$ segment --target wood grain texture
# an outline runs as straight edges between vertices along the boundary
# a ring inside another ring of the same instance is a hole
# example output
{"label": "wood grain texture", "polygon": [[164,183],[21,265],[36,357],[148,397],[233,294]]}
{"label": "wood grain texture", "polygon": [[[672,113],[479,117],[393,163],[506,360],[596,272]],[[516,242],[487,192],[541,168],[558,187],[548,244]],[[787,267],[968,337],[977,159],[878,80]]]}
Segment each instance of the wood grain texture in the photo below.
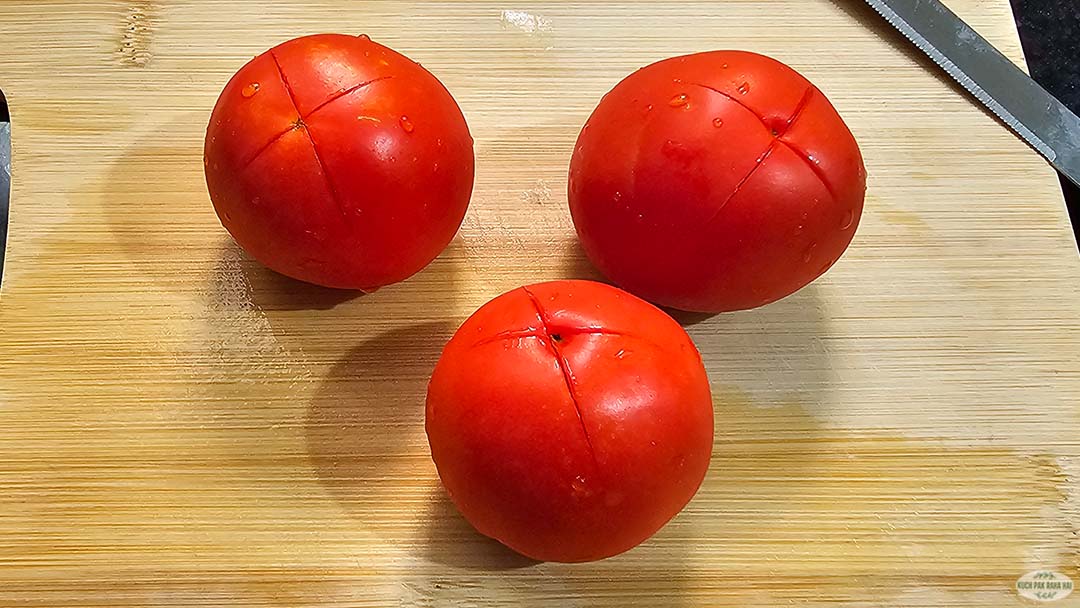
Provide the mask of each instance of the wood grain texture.
{"label": "wood grain texture", "polygon": [[[1029,570],[1050,567],[1080,581],[1080,265],[1054,175],[1034,154],[943,79],[854,0],[730,0],[722,2],[18,2],[0,6],[0,81],[13,113],[13,191],[8,262],[0,297],[0,606],[1010,606],[1023,605],[1012,584]],[[444,341],[464,318],[489,298],[525,283],[564,277],[596,277],[575,243],[565,199],[566,167],[577,131],[601,95],[637,67],[673,54],[736,47],[770,54],[801,70],[830,97],[861,142],[870,176],[866,217],[848,254],[827,276],[793,297],[763,309],[691,321],[713,383],[717,417],[716,454],[703,489],[685,511],[648,543],[611,561],[575,566],[527,562],[474,533],[442,496],[424,437],[422,404],[427,379]],[[457,96],[477,141],[476,189],[465,225],[445,254],[415,278],[365,297],[319,289],[273,275],[238,252],[214,216],[202,177],[201,144],[208,113],[227,78],[251,56],[291,36],[322,31],[365,32],[428,66]],[[948,3],[1015,60],[1021,53],[1005,0],[954,0]],[[532,22],[504,18],[504,9],[528,12]],[[1078,593],[1055,606],[1080,606]]]}

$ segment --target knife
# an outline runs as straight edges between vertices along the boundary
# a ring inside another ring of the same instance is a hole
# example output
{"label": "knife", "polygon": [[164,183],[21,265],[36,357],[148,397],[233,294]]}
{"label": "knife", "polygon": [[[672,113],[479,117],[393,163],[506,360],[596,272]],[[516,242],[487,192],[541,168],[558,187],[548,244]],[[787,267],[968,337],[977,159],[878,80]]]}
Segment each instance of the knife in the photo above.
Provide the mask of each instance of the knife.
{"label": "knife", "polygon": [[1033,80],[972,28],[938,0],[866,0],[867,3],[935,62],[1074,184],[1080,185],[1080,118]]}

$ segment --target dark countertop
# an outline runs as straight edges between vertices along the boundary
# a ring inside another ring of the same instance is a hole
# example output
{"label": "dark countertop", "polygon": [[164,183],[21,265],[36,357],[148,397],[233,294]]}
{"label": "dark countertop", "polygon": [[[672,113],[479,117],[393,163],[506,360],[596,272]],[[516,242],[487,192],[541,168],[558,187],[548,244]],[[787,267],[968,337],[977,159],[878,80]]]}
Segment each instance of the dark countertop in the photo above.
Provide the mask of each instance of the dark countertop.
{"label": "dark countertop", "polygon": [[1075,0],[1011,0],[1026,56],[1033,76],[1064,103],[1075,111],[1080,109],[1080,3]]}
{"label": "dark countertop", "polygon": [[7,223],[9,199],[10,169],[10,128],[8,111],[5,98],[2,91],[0,91],[0,280],[3,276],[4,258],[6,249]]}
{"label": "dark countertop", "polygon": [[[1026,58],[1033,78],[1076,113],[1080,114],[1080,0],[1011,0]],[[1080,239],[1080,189],[1063,179],[1062,183],[1072,222],[1074,232]]]}

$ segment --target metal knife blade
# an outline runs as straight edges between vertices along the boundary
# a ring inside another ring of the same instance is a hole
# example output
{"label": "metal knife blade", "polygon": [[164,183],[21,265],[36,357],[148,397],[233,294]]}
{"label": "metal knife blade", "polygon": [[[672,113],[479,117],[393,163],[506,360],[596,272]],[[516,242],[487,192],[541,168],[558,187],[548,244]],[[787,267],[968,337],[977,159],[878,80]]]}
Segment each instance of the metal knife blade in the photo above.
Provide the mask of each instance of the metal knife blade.
{"label": "metal knife blade", "polygon": [[1080,118],[1034,81],[992,45],[938,0],[865,0],[874,9],[1045,158],[1073,183],[1080,185]]}

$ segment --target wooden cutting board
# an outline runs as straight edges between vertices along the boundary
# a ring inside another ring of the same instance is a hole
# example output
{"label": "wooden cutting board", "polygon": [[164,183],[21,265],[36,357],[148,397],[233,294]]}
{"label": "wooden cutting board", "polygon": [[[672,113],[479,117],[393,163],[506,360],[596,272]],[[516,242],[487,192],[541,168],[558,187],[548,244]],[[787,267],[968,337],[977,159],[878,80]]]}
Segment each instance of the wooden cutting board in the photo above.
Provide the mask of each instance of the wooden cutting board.
{"label": "wooden cutting board", "polygon": [[[13,114],[13,190],[8,258],[0,298],[0,606],[1020,606],[1014,582],[1033,569],[1054,569],[1080,583],[1080,264],[1055,177],[1040,160],[854,0],[731,0],[724,2],[4,2],[0,14],[0,80]],[[712,378],[717,420],[715,455],[707,481],[691,505],[651,541],[618,558],[580,566],[529,562],[474,533],[442,495],[423,432],[424,387],[442,346],[460,322],[487,299],[528,282],[596,275],[577,248],[566,204],[566,168],[576,133],[601,95],[637,67],[674,54],[735,47],[771,54],[801,71],[829,95],[862,144],[870,179],[865,219],[848,254],[826,277],[792,297],[764,309],[689,321]],[[214,216],[202,177],[201,144],[210,109],[226,79],[250,57],[289,37],[320,31],[363,32],[423,63],[454,92],[477,140],[477,184],[466,222],[446,253],[414,279],[363,298],[301,284],[266,272],[237,249]],[[1006,0],[953,0],[951,6],[1014,59],[1021,56]],[[1054,605],[1080,607],[1080,592]]]}

